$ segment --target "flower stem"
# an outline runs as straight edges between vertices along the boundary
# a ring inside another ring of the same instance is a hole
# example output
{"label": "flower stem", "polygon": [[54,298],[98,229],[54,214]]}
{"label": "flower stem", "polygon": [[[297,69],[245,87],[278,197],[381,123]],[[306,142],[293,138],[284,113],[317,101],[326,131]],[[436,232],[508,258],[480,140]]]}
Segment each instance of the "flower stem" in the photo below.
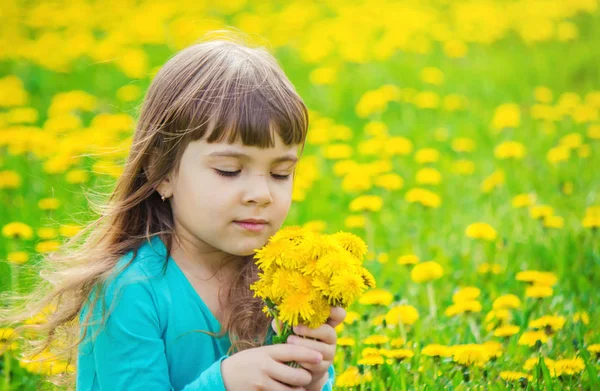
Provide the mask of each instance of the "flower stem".
{"label": "flower stem", "polygon": [[11,355],[9,350],[8,350],[4,352],[4,388],[2,388],[6,391],[10,391],[11,375],[11,363],[12,365]]}
{"label": "flower stem", "polygon": [[436,304],[435,301],[435,295],[432,284],[433,283],[429,282],[427,284],[427,291],[429,302],[430,317],[435,317],[437,310]]}
{"label": "flower stem", "polygon": [[375,235],[374,228],[370,218],[371,217],[368,212],[364,211],[365,223],[365,231],[368,248],[370,251],[375,252],[375,243],[374,239]]}
{"label": "flower stem", "polygon": [[475,339],[476,343],[480,343],[480,333],[478,328],[474,321],[473,317],[467,314],[467,321],[469,325],[471,332],[473,335]]}

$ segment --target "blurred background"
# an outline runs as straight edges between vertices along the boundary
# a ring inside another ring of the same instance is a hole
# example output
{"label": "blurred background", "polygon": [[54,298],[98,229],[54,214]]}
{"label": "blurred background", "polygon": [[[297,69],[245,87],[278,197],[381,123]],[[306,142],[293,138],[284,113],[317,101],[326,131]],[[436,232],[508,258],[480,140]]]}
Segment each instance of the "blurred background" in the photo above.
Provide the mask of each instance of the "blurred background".
{"label": "blurred background", "polygon": [[[367,266],[377,278],[379,288],[358,304],[339,331],[342,343],[336,359],[337,389],[413,389],[453,387],[500,389],[539,382],[562,389],[597,387],[599,277],[600,176],[600,17],[598,0],[253,1],[2,1],[0,14],[0,291],[26,292],[37,282],[40,260],[95,217],[88,194],[109,194],[126,158],[140,104],[153,75],[170,56],[215,29],[233,28],[247,34],[251,41],[270,48],[312,112],[307,144],[295,181],[294,204],[286,222],[328,233],[344,230],[360,235],[370,245]],[[73,369],[56,360],[33,364],[19,358],[19,344],[5,342],[12,329],[0,327],[0,383],[8,390],[41,390],[41,376]],[[431,355],[422,349],[430,345],[481,344],[491,342],[477,359],[464,362],[451,353]],[[497,302],[509,293],[519,300],[506,307]],[[540,355],[548,358],[547,365],[524,365]]]}

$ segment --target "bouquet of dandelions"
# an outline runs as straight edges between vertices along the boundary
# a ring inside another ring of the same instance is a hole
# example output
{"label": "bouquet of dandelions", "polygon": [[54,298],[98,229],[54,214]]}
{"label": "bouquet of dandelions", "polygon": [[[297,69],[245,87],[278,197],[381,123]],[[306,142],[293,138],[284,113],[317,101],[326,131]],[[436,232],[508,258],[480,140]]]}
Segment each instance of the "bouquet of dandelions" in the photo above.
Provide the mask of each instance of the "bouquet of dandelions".
{"label": "bouquet of dandelions", "polygon": [[273,343],[285,343],[288,337],[293,334],[293,327],[301,323],[315,329],[326,323],[332,306],[339,306],[345,309],[361,295],[366,289],[375,287],[375,280],[369,271],[362,267],[363,258],[367,251],[367,245],[357,236],[343,231],[329,235],[316,233],[299,227],[286,227],[277,232],[264,247],[255,251],[255,261],[260,270],[258,279],[250,288],[255,292],[253,297],[260,297],[266,302],[262,312],[275,318],[276,328]]}

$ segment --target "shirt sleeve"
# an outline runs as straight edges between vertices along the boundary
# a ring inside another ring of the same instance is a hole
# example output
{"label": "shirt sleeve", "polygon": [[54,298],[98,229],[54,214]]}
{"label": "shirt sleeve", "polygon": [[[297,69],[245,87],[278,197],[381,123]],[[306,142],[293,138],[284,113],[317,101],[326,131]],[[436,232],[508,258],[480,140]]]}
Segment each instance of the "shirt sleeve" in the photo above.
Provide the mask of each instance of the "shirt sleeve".
{"label": "shirt sleeve", "polygon": [[[94,337],[93,348],[96,376],[101,390],[143,391],[141,390],[174,391],[170,381],[168,364],[160,325],[158,312],[150,284],[142,282],[123,284],[116,280],[107,287],[105,295],[105,307],[109,314],[103,327],[97,330],[97,326],[92,328],[91,332]],[[184,387],[181,391],[225,391],[221,373],[220,363],[228,356],[223,356],[200,374],[198,378]],[[101,314],[102,299],[98,301],[93,314],[97,316]]]}
{"label": "shirt sleeve", "polygon": [[328,372],[329,376],[328,380],[325,384],[322,389],[322,391],[332,391],[335,380],[335,372],[333,364],[329,367]]}

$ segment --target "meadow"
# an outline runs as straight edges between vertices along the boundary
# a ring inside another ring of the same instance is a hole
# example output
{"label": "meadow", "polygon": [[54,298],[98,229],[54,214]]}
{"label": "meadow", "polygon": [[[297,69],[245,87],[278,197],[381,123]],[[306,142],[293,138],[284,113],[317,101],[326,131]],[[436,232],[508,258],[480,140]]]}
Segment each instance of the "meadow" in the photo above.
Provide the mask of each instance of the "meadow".
{"label": "meadow", "polygon": [[[361,297],[338,330],[335,390],[410,390],[457,389],[600,390],[600,315],[600,232],[600,5],[597,0],[463,0],[319,2],[232,1],[212,3],[203,1],[89,1],[24,2],[6,0],[0,11],[0,102],[0,292],[28,292],[37,282],[41,257],[52,252],[95,217],[89,194],[106,197],[122,171],[140,104],[152,77],[169,56],[217,28],[235,27],[271,49],[311,111],[307,144],[295,179],[294,202],[285,225],[300,225],[322,233],[351,232],[364,239],[370,249],[364,265],[374,275],[378,286]],[[57,359],[34,363],[20,356],[20,343],[8,341],[13,329],[0,325],[0,390],[37,390],[45,387],[44,376],[77,369]],[[41,315],[30,322],[44,322]]]}

